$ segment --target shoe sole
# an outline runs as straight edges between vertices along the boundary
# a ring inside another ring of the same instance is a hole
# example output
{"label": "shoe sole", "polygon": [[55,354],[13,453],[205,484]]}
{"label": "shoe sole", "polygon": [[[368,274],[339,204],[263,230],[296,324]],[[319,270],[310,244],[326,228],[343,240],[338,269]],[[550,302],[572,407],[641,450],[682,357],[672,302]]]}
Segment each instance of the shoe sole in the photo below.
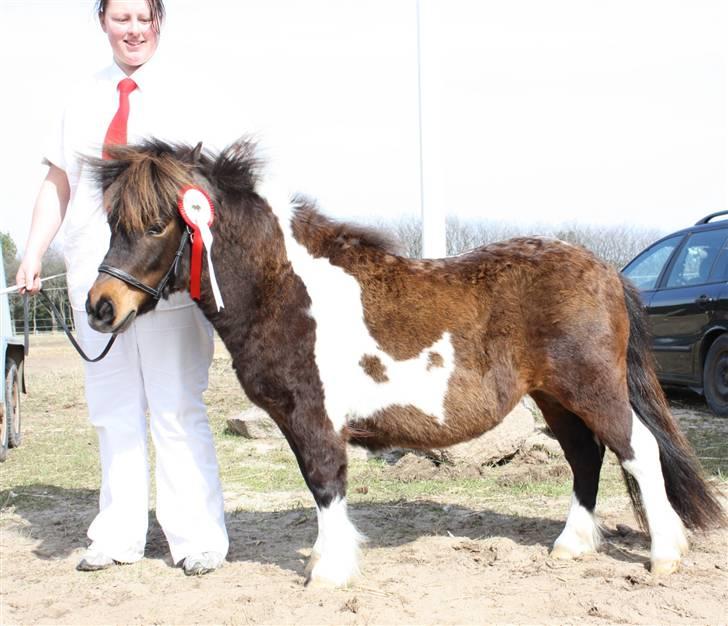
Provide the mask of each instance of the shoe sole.
{"label": "shoe sole", "polygon": [[78,571],[85,572],[89,572],[98,571],[109,568],[117,563],[113,562],[101,565],[93,564],[89,563],[86,559],[83,559],[77,564],[76,569]]}
{"label": "shoe sole", "polygon": [[211,572],[217,568],[199,567],[193,567],[191,568],[183,568],[185,575],[190,576],[201,576]]}

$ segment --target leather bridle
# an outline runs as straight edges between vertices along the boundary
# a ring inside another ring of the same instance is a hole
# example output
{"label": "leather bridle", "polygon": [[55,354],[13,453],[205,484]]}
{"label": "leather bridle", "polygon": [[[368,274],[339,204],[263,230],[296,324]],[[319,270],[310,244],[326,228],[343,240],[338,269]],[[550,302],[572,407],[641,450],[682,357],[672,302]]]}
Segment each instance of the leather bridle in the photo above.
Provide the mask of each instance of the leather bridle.
{"label": "leather bridle", "polygon": [[155,289],[143,283],[125,271],[107,264],[103,263],[98,267],[98,271],[116,278],[150,295],[156,300],[160,299],[170,280],[176,275],[178,268],[180,259],[186,245],[190,238],[190,231],[187,226],[183,232],[179,246],[171,265]]}
{"label": "leather bridle", "polygon": [[[156,300],[160,299],[165,288],[169,282],[176,274],[183,251],[190,238],[189,228],[185,228],[177,251],[171,265],[156,288],[149,287],[121,269],[105,264],[99,266],[98,271],[112,276],[124,282],[149,294]],[[97,357],[92,358],[87,355],[72,335],[65,321],[65,317],[57,308],[50,298],[41,290],[38,294],[43,297],[56,320],[63,329],[73,346],[84,360],[94,363],[104,358],[111,348],[118,334],[113,333],[104,349]],[[25,353],[28,354],[29,316],[28,295],[26,291],[24,301],[24,319]]]}

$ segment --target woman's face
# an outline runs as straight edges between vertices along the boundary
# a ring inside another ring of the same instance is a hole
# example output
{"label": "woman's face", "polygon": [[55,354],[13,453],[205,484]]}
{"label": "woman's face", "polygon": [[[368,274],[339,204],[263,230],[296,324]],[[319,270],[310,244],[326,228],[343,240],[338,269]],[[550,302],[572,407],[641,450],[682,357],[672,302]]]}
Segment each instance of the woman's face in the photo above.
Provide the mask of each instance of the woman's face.
{"label": "woman's face", "polygon": [[159,34],[153,27],[150,11],[147,0],[108,0],[105,11],[101,17],[101,27],[107,35],[115,59],[120,68],[128,75],[149,60],[155,52],[158,44]]}

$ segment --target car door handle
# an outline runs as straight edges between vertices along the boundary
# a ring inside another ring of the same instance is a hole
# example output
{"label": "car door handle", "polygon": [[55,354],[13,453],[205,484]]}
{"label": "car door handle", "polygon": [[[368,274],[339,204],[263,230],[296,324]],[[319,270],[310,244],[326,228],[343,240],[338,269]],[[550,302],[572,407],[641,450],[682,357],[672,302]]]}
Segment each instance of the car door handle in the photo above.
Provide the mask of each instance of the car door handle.
{"label": "car door handle", "polygon": [[706,307],[711,304],[715,302],[716,300],[705,294],[703,294],[696,298],[695,302],[698,306],[702,307]]}

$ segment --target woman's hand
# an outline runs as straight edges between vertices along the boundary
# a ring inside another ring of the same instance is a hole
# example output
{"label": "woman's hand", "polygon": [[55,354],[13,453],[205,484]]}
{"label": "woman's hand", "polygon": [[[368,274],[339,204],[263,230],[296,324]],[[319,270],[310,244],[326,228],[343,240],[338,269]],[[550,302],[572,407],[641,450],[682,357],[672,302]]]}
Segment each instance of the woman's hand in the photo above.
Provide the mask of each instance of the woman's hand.
{"label": "woman's hand", "polygon": [[34,255],[25,255],[22,260],[16,275],[16,285],[23,286],[20,290],[20,294],[27,292],[31,294],[35,294],[39,292],[41,287],[41,280],[40,278],[42,266],[41,260]]}

